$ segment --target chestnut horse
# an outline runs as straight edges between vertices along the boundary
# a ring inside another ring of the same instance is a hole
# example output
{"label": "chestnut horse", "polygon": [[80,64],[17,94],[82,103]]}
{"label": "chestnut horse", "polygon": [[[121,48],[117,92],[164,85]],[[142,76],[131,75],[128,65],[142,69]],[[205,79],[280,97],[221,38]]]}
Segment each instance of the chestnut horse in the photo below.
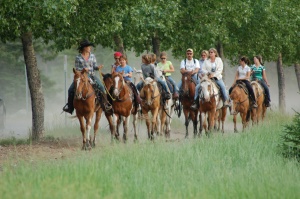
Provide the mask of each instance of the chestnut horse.
{"label": "chestnut horse", "polygon": [[[159,132],[160,128],[160,121],[158,118],[158,114],[161,104],[160,105],[161,95],[156,81],[149,77],[148,77],[144,80],[144,84],[142,90],[141,88],[140,96],[142,100],[142,104],[141,105],[143,117],[146,119],[147,130],[148,134],[148,138],[152,140],[154,139],[154,133],[155,127]],[[151,111],[152,116],[151,123],[151,131],[150,128],[150,119],[148,115],[149,110],[150,111]]]}
{"label": "chestnut horse", "polygon": [[132,113],[133,117],[134,137],[135,141],[137,138],[136,126],[137,118],[137,109],[134,105],[134,96],[132,91],[130,87],[125,81],[123,77],[124,72],[119,73],[115,71],[112,75],[113,85],[112,84],[111,94],[113,99],[112,103],[113,111],[113,123],[112,140],[115,136],[119,141],[119,136],[117,132],[118,126],[119,122],[123,121],[123,127],[124,131],[123,136],[123,141],[125,142],[127,141],[128,133],[128,129],[130,116]]}
{"label": "chestnut horse", "polygon": [[262,86],[256,81],[252,81],[251,83],[254,93],[256,101],[258,106],[255,111],[256,112],[251,111],[251,114],[252,122],[257,125],[260,120],[263,121],[265,116],[267,107],[264,104],[265,96],[264,94],[264,90]]}
{"label": "chestnut horse", "polygon": [[193,122],[193,127],[194,137],[196,137],[197,133],[197,118],[198,110],[195,110],[195,111],[190,108],[194,100],[196,83],[193,79],[192,76],[192,72],[187,72],[182,74],[182,86],[180,96],[180,100],[183,107],[183,111],[185,118],[186,133],[185,138],[188,138],[188,126],[191,119]]}
{"label": "chestnut horse", "polygon": [[230,95],[230,97],[232,101],[231,113],[233,116],[234,128],[234,132],[239,132],[237,131],[236,122],[236,116],[239,112],[242,119],[242,121],[243,131],[244,131],[248,124],[250,117],[250,102],[248,94],[245,86],[244,86],[239,82],[237,80],[237,82],[234,86]]}
{"label": "chestnut horse", "polygon": [[[89,82],[89,78],[86,72],[82,71],[76,71],[73,67],[74,77],[75,95],[73,103],[76,111],[76,115],[79,121],[83,139],[83,144],[82,149],[86,150],[91,148],[91,146],[95,146],[96,142],[96,137],[101,117],[102,110],[97,100],[96,103],[96,95],[94,90],[92,86]],[[93,141],[90,135],[91,125],[94,113],[96,111],[96,117],[94,125],[94,134]],[[85,124],[84,122],[85,119]]]}
{"label": "chestnut horse", "polygon": [[[220,130],[220,121],[222,121],[222,131],[224,134],[224,123],[226,115],[226,112],[227,108],[223,106],[223,102],[220,96],[220,93],[217,86],[215,82],[214,82],[206,76],[204,77],[203,77],[200,84],[201,84],[200,100],[199,113],[200,111],[199,118],[200,124],[199,131],[200,135],[204,127],[206,133],[207,135],[210,130],[215,126],[215,122],[218,121],[218,130]],[[207,126],[206,122],[207,120],[208,124]]]}

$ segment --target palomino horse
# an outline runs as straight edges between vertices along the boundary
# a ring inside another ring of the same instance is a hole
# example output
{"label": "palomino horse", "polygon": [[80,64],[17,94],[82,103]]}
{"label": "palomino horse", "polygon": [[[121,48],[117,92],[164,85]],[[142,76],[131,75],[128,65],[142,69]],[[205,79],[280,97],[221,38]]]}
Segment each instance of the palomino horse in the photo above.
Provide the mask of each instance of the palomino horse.
{"label": "palomino horse", "polygon": [[197,118],[198,110],[195,111],[190,108],[193,102],[195,94],[195,90],[196,84],[193,80],[192,77],[192,72],[187,72],[183,74],[182,75],[182,87],[180,95],[180,100],[182,104],[185,118],[186,133],[185,137],[188,138],[188,126],[191,119],[193,122],[193,127],[194,137],[196,137],[197,133]]}
{"label": "palomino horse", "polygon": [[250,102],[249,97],[246,90],[246,87],[242,85],[238,80],[237,82],[234,86],[230,95],[230,97],[232,101],[231,113],[233,116],[234,128],[234,132],[239,132],[237,131],[236,122],[236,116],[239,112],[242,119],[242,121],[243,131],[244,131],[248,124],[250,117]]}
{"label": "palomino horse", "polygon": [[[144,85],[140,93],[140,96],[142,100],[141,109],[142,107],[142,112],[143,116],[146,120],[147,129],[148,133],[148,138],[152,140],[154,139],[154,132],[155,126],[159,131],[160,129],[160,121],[157,122],[158,114],[161,104],[160,105],[161,95],[156,81],[149,77],[147,77],[144,81]],[[148,115],[149,110],[150,112],[151,110],[152,117],[151,124],[152,122],[151,129],[150,131],[150,119]]]}
{"label": "palomino horse", "polygon": [[[87,73],[83,71],[77,71],[73,68],[74,75],[75,95],[74,102],[73,100],[75,111],[76,109],[76,115],[79,121],[83,139],[83,144],[82,149],[90,149],[90,145],[95,146],[96,142],[96,137],[101,117],[102,110],[99,104],[95,102],[96,96],[95,92],[92,86],[89,82],[89,79]],[[90,134],[91,127],[91,123],[93,118],[94,112],[96,112],[96,117],[94,125],[94,136],[92,141]],[[84,119],[85,121],[86,124],[84,124]]]}
{"label": "palomino horse", "polygon": [[[215,123],[218,119],[218,130],[220,130],[220,121],[222,121],[222,131],[224,134],[224,123],[226,115],[226,112],[227,108],[223,106],[223,102],[222,102],[218,88],[214,82],[206,76],[202,77],[201,84],[200,100],[199,113],[200,111],[199,118],[200,124],[199,131],[200,135],[204,127],[205,133],[208,134],[208,132],[212,130],[212,129],[215,125]],[[206,122],[207,120],[208,124],[207,126]]]}
{"label": "palomino horse", "polygon": [[134,98],[133,93],[130,87],[125,81],[123,77],[123,72],[119,73],[115,71],[112,75],[113,84],[112,87],[111,92],[113,99],[112,103],[113,111],[113,123],[112,140],[115,136],[119,141],[119,136],[117,132],[116,133],[116,129],[118,129],[118,124],[122,119],[123,121],[123,126],[124,130],[123,137],[123,141],[126,142],[127,140],[128,129],[130,116],[132,113],[133,117],[134,137],[135,141],[137,138],[136,126],[137,118],[137,107],[134,106]]}
{"label": "palomino horse", "polygon": [[[264,101],[265,99],[263,87],[256,81],[252,81],[251,84],[252,87],[254,92],[255,97],[257,104],[258,107],[257,107],[255,112],[251,111],[251,118],[254,123],[254,124],[258,124],[259,120],[263,121],[265,116],[267,107],[264,105]],[[256,112],[256,116],[255,114]]]}

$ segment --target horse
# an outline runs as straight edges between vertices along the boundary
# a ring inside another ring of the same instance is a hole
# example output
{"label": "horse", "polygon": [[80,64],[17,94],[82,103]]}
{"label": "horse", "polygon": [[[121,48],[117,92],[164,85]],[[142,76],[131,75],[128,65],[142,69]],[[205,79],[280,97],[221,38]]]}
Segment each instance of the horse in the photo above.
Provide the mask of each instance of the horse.
{"label": "horse", "polygon": [[234,86],[230,95],[230,99],[232,100],[231,114],[233,115],[234,128],[234,132],[239,132],[237,131],[236,122],[236,116],[239,112],[242,119],[243,132],[247,126],[250,119],[250,100],[245,86],[244,86],[239,82],[237,82]]}
{"label": "horse", "polygon": [[126,142],[127,140],[128,129],[130,116],[132,113],[133,117],[134,137],[135,142],[137,139],[136,125],[137,121],[137,108],[134,104],[134,96],[130,86],[126,83],[123,77],[124,72],[114,72],[112,75],[113,84],[110,93],[111,94],[113,99],[112,103],[113,111],[113,124],[112,139],[115,137],[118,141],[119,139],[119,133],[117,133],[120,122],[123,121],[123,127],[124,131],[123,136],[123,141]]}
{"label": "horse", "polygon": [[[156,81],[149,77],[148,77],[144,80],[143,78],[144,84],[142,90],[141,88],[140,96],[142,100],[142,104],[141,105],[143,117],[146,119],[147,130],[149,139],[152,140],[154,139],[154,133],[155,127],[159,132],[160,128],[160,121],[158,117],[158,113],[161,106],[161,95]],[[151,131],[150,128],[150,119],[148,115],[149,110],[150,112],[151,110],[152,117],[151,124]]]}
{"label": "horse", "polygon": [[[223,102],[221,99],[219,90],[215,82],[214,82],[206,76],[203,76],[200,83],[201,84],[201,88],[200,97],[199,104],[200,102],[199,111],[199,119],[200,123],[199,132],[200,135],[203,129],[203,127],[207,136],[210,130],[211,131],[213,127],[217,128],[217,126],[215,126],[216,121],[218,121],[218,129],[216,130],[220,130],[220,121],[222,121],[222,131],[224,134],[224,123],[226,115],[226,107],[223,107]],[[207,120],[208,124],[207,126],[206,122]]]}
{"label": "horse", "polygon": [[197,133],[197,118],[198,110],[193,110],[190,108],[192,104],[194,99],[196,83],[192,78],[192,72],[187,72],[182,74],[182,88],[180,94],[180,101],[182,105],[185,118],[186,133],[185,138],[188,138],[188,126],[191,119],[193,122],[193,127],[194,137],[196,137]]}
{"label": "horse", "polygon": [[256,108],[256,112],[251,111],[251,117],[252,121],[254,124],[258,124],[260,120],[263,121],[265,116],[267,107],[264,104],[265,99],[264,90],[262,86],[256,81],[252,81],[251,84],[252,87],[254,92],[255,97],[258,107]]}
{"label": "horse", "polygon": [[[163,103],[161,103],[161,106],[159,110],[160,122],[160,129],[159,131],[161,136],[164,131],[164,133],[166,138],[169,138],[170,136],[171,126],[172,118],[174,111],[174,107],[176,103],[176,101],[172,98],[172,94],[171,97],[171,99],[165,101],[163,106]],[[166,79],[162,71],[157,69],[156,71],[158,76],[165,82],[166,82]],[[167,86],[168,91],[171,93],[169,87]]]}
{"label": "horse", "polygon": [[[91,146],[95,147],[96,143],[96,137],[99,126],[99,122],[101,118],[102,110],[98,101],[96,103],[96,94],[90,82],[89,83],[89,78],[87,74],[84,70],[82,71],[77,71],[73,68],[74,75],[75,95],[73,103],[76,111],[76,115],[79,121],[80,125],[80,129],[82,134],[83,140],[83,144],[82,149],[86,150],[91,148]],[[90,135],[91,125],[94,114],[95,111],[96,115],[94,126],[94,135],[93,140]],[[85,124],[84,122],[85,119]]]}

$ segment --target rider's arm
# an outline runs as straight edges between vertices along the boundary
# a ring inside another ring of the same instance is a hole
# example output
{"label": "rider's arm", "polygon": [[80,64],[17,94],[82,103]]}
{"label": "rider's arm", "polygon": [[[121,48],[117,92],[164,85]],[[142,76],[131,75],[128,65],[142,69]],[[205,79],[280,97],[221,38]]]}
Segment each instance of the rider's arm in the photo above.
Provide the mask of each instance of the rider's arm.
{"label": "rider's arm", "polygon": [[265,68],[262,73],[263,80],[265,81],[268,87],[270,87],[269,83],[268,82],[265,70]]}
{"label": "rider's arm", "polygon": [[171,69],[167,70],[164,70],[164,72],[174,72],[175,71],[173,66],[171,62],[170,63],[169,68]]}

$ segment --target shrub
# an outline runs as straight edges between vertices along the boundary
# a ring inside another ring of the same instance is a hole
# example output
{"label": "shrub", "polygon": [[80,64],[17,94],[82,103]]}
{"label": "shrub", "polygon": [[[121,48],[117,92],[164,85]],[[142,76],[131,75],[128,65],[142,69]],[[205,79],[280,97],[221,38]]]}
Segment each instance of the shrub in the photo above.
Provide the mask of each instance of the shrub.
{"label": "shrub", "polygon": [[296,112],[296,114],[293,119],[292,124],[284,126],[284,133],[282,136],[282,142],[283,142],[281,146],[283,156],[289,158],[296,158],[299,162],[300,160],[300,113]]}

